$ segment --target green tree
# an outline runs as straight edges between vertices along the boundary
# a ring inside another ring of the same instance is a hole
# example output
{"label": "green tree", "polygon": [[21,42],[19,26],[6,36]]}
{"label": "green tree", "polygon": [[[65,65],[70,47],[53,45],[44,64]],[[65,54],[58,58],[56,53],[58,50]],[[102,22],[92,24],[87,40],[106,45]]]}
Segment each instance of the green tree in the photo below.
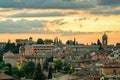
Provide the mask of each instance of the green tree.
{"label": "green tree", "polygon": [[3,53],[10,51],[14,53],[19,53],[19,47],[22,45],[15,45],[15,43],[11,43],[9,40],[3,49]]}
{"label": "green tree", "polygon": [[5,64],[2,60],[0,63],[0,70],[4,68],[5,66]]}
{"label": "green tree", "polygon": [[45,80],[46,78],[43,72],[42,72],[40,63],[38,63],[36,67],[34,76],[34,80]]}
{"label": "green tree", "polygon": [[25,76],[24,70],[23,69],[19,70],[18,71],[18,67],[17,69],[16,67],[12,69],[13,71],[13,77],[17,79],[21,79],[20,78]]}
{"label": "green tree", "polygon": [[21,45],[22,47],[22,44],[17,44],[14,49],[13,53],[19,53],[19,49]]}
{"label": "green tree", "polygon": [[64,63],[63,70],[65,73],[69,73],[70,69],[70,64]]}
{"label": "green tree", "polygon": [[51,39],[45,39],[44,42],[44,44],[52,44],[53,42],[53,40]]}
{"label": "green tree", "polygon": [[49,68],[48,75],[48,79],[52,79],[52,74],[53,70],[51,66]]}
{"label": "green tree", "polygon": [[73,45],[74,41],[70,40],[67,40],[66,44],[69,45]]}
{"label": "green tree", "polygon": [[44,60],[43,69],[47,71],[48,71],[48,63],[49,63],[47,59],[47,57],[45,61]]}
{"label": "green tree", "polygon": [[12,75],[12,65],[10,63],[6,63],[8,64],[5,64],[4,71],[6,72],[3,72],[9,75]]}
{"label": "green tree", "polygon": [[27,78],[33,78],[33,75],[35,70],[35,66],[34,62],[31,61],[27,63],[23,68],[24,68],[25,76]]}
{"label": "green tree", "polygon": [[10,42],[9,39],[3,50],[4,53],[9,51],[10,46]]}
{"label": "green tree", "polygon": [[46,58],[47,62],[53,62],[53,56],[49,56],[51,57]]}
{"label": "green tree", "polygon": [[15,51],[16,46],[15,43],[10,43],[10,45],[9,50],[14,53]]}
{"label": "green tree", "polygon": [[0,62],[3,62],[3,54],[1,52],[0,57]]}
{"label": "green tree", "polygon": [[39,38],[37,41],[37,44],[44,44],[44,43],[43,39]]}
{"label": "green tree", "polygon": [[48,59],[48,57],[46,58],[43,65],[43,69],[47,71],[48,71],[48,66],[49,62],[53,62],[53,56],[49,57]]}
{"label": "green tree", "polygon": [[54,68],[55,66],[55,70],[61,70],[63,66],[63,62],[61,60],[57,60],[56,62],[55,60]]}
{"label": "green tree", "polygon": [[53,56],[50,57],[50,62],[53,62]]}
{"label": "green tree", "polygon": [[98,50],[103,50],[105,49],[101,46],[103,45],[99,45]]}
{"label": "green tree", "polygon": [[97,43],[97,45],[102,45],[102,44],[98,38]]}
{"label": "green tree", "polygon": [[116,47],[119,48],[120,48],[120,43],[116,43]]}

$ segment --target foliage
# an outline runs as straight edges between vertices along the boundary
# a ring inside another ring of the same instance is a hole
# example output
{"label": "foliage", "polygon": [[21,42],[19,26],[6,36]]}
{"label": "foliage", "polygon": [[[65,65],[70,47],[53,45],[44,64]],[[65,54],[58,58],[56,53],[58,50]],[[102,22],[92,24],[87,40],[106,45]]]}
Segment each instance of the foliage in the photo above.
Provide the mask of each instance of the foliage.
{"label": "foliage", "polygon": [[53,62],[53,56],[52,56],[48,58],[47,59],[48,62]]}
{"label": "foliage", "polygon": [[70,65],[66,64],[64,64],[63,70],[65,73],[69,73],[70,67]]}
{"label": "foliage", "polygon": [[9,51],[14,52],[15,48],[15,43],[12,43],[8,42],[4,48],[4,52],[8,52]]}
{"label": "foliage", "polygon": [[43,69],[47,71],[48,69],[48,63],[50,63],[46,60],[45,60],[43,65]]}
{"label": "foliage", "polygon": [[98,51],[99,50],[103,50],[105,49],[101,46],[103,45],[99,45]]}
{"label": "foliage", "polygon": [[56,61],[54,66],[56,70],[61,70],[63,66],[63,62],[60,60],[58,60]]}
{"label": "foliage", "polygon": [[48,79],[52,79],[52,74],[53,70],[51,66],[49,68],[48,75]]}
{"label": "foliage", "polygon": [[74,69],[70,64],[66,63],[64,63],[63,70],[66,74],[67,73],[71,74],[74,70]]}
{"label": "foliage", "polygon": [[44,44],[44,43],[43,39],[39,38],[37,41],[37,44]]}
{"label": "foliage", "polygon": [[19,49],[21,45],[22,47],[22,44],[19,44],[15,45],[15,47],[13,53],[19,53]]}
{"label": "foliage", "polygon": [[116,45],[119,49],[120,47],[120,43],[116,43]]}
{"label": "foliage", "polygon": [[45,39],[44,42],[44,44],[49,44],[53,43],[53,40],[51,39]]}
{"label": "foliage", "polygon": [[19,53],[19,47],[22,45],[19,44],[15,45],[15,43],[11,43],[9,40],[3,49],[3,53],[10,51],[14,53]]}
{"label": "foliage", "polygon": [[17,79],[21,79],[20,78],[25,76],[24,70],[23,69],[19,70],[17,69],[19,68],[15,68],[11,69],[13,70],[13,77]]}
{"label": "foliage", "polygon": [[48,66],[49,62],[53,62],[53,56],[50,57],[45,59],[43,66],[43,70],[44,68],[47,72],[48,69]]}
{"label": "foliage", "polygon": [[71,40],[67,40],[66,43],[68,45],[73,45],[74,43],[75,42]]}
{"label": "foliage", "polygon": [[97,45],[102,45],[102,44],[98,38],[97,43]]}
{"label": "foliage", "polygon": [[35,69],[35,71],[34,80],[45,80],[46,79],[44,73],[42,72],[40,63],[38,63]]}
{"label": "foliage", "polygon": [[5,64],[4,69],[5,72],[3,73],[10,75],[12,75],[12,65],[10,63],[6,63],[8,64]]}
{"label": "foliage", "polygon": [[0,69],[3,69],[5,66],[5,64],[2,60],[0,63]]}
{"label": "foliage", "polygon": [[3,54],[0,54],[0,62],[3,62]]}
{"label": "foliage", "polygon": [[35,66],[34,62],[31,61],[27,63],[23,68],[25,73],[25,77],[28,78],[33,78],[34,70],[35,70]]}

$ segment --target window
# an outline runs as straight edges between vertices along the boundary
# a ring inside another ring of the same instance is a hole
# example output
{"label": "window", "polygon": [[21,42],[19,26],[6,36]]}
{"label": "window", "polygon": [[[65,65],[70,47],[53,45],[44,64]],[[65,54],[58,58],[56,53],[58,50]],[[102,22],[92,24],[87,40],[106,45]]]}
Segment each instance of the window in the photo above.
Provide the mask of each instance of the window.
{"label": "window", "polygon": [[115,70],[113,70],[113,74],[116,75],[117,73],[117,71]]}

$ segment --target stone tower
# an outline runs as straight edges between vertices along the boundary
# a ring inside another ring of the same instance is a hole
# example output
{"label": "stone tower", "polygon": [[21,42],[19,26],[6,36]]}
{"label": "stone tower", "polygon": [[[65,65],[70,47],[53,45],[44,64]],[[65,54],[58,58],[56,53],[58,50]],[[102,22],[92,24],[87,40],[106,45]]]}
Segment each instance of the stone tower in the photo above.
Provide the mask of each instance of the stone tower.
{"label": "stone tower", "polygon": [[102,44],[104,45],[108,45],[108,37],[104,32],[104,35],[102,37]]}

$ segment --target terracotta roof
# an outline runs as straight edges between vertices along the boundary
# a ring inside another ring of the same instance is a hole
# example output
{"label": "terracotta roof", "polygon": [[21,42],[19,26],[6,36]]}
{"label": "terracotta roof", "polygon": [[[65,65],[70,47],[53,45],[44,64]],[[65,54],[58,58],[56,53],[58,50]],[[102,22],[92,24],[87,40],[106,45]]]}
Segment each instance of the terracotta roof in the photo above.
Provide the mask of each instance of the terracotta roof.
{"label": "terracotta roof", "polygon": [[11,52],[9,51],[2,56],[6,57],[14,57],[14,54]]}
{"label": "terracotta roof", "polygon": [[36,56],[30,55],[25,55],[25,58],[28,59],[38,59],[43,58],[43,56],[35,55]]}
{"label": "terracotta roof", "polygon": [[116,60],[108,60],[101,63],[104,65],[100,67],[119,67],[120,69],[120,62]]}

